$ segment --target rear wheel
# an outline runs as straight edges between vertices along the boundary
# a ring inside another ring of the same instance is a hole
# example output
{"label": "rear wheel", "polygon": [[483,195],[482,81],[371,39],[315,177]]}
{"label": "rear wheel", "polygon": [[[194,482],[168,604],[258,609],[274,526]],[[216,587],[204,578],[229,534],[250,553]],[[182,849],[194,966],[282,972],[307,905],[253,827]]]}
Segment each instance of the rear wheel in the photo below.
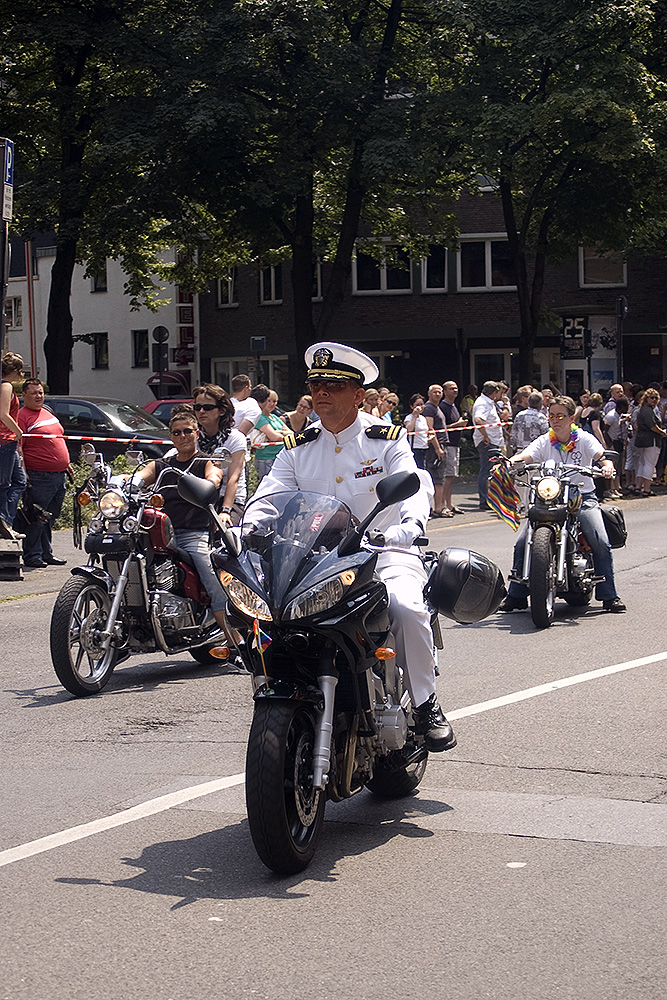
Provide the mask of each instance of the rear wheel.
{"label": "rear wheel", "polygon": [[220,642],[196,647],[189,650],[190,655],[199,663],[205,666],[216,665],[220,665],[227,662],[221,658],[213,656],[210,651],[211,648],[220,646],[225,643]]}
{"label": "rear wheel", "polygon": [[63,686],[75,696],[84,696],[99,692],[108,683],[117,661],[119,651],[110,644],[106,649],[102,646],[99,634],[105,627],[110,608],[109,595],[103,587],[86,577],[77,576],[69,579],[60,592],[54,606],[50,629],[50,642],[52,661],[56,673]]}
{"label": "rear wheel", "polygon": [[547,628],[552,624],[554,616],[557,585],[557,572],[555,538],[553,532],[549,527],[541,526],[536,529],[533,536],[529,582],[531,616],[536,627],[542,629]]}
{"label": "rear wheel", "polygon": [[[584,591],[572,590],[563,595],[565,600],[569,606],[576,607],[584,607],[589,605],[591,601],[593,593],[592,585],[588,590]],[[593,559],[591,551],[586,552],[587,569],[593,572]]]}
{"label": "rear wheel", "polygon": [[366,787],[375,795],[381,798],[390,799],[405,797],[417,788],[423,777],[428,761],[428,755],[413,765],[401,768],[392,768],[387,761],[383,762],[382,758],[376,761],[372,779],[366,783]]}
{"label": "rear wheel", "polygon": [[251,835],[259,857],[268,868],[280,875],[296,874],[306,868],[315,853],[320,837],[324,818],[325,794],[312,786],[313,758],[315,742],[315,713],[311,707],[266,699],[256,703],[249,739],[246,764],[246,802]]}

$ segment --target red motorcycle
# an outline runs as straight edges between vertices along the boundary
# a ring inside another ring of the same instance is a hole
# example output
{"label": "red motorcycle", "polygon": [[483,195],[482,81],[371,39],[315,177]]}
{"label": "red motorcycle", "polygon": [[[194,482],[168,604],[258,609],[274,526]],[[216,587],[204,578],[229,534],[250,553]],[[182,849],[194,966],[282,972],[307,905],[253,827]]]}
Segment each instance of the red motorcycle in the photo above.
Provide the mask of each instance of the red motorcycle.
{"label": "red motorcycle", "polygon": [[177,546],[171,519],[160,509],[164,500],[159,493],[161,475],[151,487],[140,486],[123,476],[112,476],[101,455],[84,456],[92,465],[91,474],[75,499],[83,507],[95,502],[97,508],[90,522],[83,546],[89,557],[87,564],[73,569],[71,577],[62,588],[54,605],[50,629],[50,644],[53,667],[63,687],[78,697],[99,692],[108,682],[117,663],[131,655],[161,651],[168,655],[186,651],[201,664],[217,663],[225,652],[225,639],[210,609],[210,598],[201,583],[189,554]]}

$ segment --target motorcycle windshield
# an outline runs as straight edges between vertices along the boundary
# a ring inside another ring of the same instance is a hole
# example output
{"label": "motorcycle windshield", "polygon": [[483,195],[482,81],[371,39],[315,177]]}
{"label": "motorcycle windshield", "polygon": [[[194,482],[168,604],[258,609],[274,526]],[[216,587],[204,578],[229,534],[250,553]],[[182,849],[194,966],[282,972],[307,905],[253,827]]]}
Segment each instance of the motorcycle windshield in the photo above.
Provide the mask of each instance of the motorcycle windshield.
{"label": "motorcycle windshield", "polygon": [[274,607],[283,607],[291,590],[334,549],[357,521],[347,506],[338,499],[324,495],[298,491],[287,491],[250,501],[246,507],[241,527],[244,547],[251,555],[251,562],[260,588],[267,596]]}

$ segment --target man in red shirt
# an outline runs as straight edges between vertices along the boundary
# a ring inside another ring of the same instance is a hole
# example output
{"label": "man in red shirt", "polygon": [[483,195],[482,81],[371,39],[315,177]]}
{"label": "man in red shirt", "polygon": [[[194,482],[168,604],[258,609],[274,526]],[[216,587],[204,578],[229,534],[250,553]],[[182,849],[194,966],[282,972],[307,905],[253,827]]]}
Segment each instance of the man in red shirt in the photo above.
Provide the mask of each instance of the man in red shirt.
{"label": "man in red shirt", "polygon": [[71,471],[68,449],[63,437],[52,438],[41,435],[63,435],[63,427],[51,411],[44,407],[44,391],[40,380],[32,378],[25,381],[23,387],[23,406],[18,415],[17,422],[24,435],[22,441],[28,484],[24,500],[45,509],[52,516],[47,520],[38,517],[25,528],[25,538],[23,542],[24,564],[29,567],[43,567],[47,565],[64,565],[66,560],[54,557],[51,542],[51,525],[59,515],[65,495],[65,483],[66,473]]}

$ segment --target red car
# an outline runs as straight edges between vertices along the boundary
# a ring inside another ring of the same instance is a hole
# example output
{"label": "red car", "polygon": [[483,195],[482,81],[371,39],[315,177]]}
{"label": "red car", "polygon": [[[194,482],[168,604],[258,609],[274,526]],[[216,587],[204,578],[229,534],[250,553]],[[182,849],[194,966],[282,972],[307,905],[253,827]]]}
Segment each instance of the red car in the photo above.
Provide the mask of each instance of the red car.
{"label": "red car", "polygon": [[167,425],[172,415],[172,410],[175,405],[194,402],[191,398],[176,398],[174,399],[155,399],[144,405],[143,409],[157,418]]}

